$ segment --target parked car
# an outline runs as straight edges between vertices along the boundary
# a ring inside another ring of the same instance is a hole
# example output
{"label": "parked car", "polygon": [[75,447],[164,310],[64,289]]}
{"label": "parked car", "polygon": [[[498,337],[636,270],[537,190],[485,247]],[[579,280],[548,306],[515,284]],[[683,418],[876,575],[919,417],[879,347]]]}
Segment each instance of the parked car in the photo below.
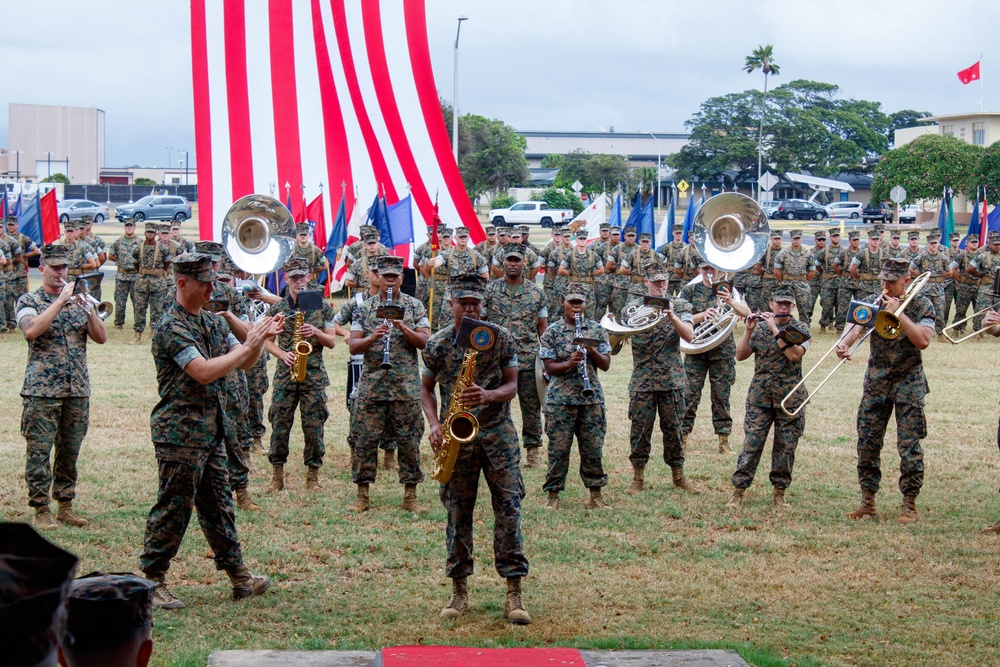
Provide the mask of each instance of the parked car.
{"label": "parked car", "polygon": [[802,200],[789,200],[781,202],[772,218],[781,218],[789,220],[798,219],[804,219],[820,220],[829,217],[827,211],[822,207],[814,203]]}
{"label": "parked car", "polygon": [[543,227],[550,227],[567,223],[575,217],[574,211],[570,210],[550,209],[546,202],[534,201],[518,202],[509,208],[501,209],[491,209],[488,215],[490,223],[497,224],[505,223],[512,224],[539,224]]}
{"label": "parked car", "polygon": [[883,222],[892,222],[894,217],[892,205],[882,202],[871,201],[863,210],[862,217],[864,222],[873,222],[877,220]]}
{"label": "parked car", "polygon": [[761,205],[763,211],[768,218],[773,218],[775,213],[783,200],[770,200],[772,201],[763,202]]}
{"label": "parked car", "polygon": [[115,210],[115,217],[120,220],[131,218],[140,221],[147,219],[154,220],[177,220],[182,222],[191,217],[192,213],[191,205],[184,197],[163,195],[147,195],[134,203],[117,206]]}
{"label": "parked car", "polygon": [[916,204],[906,205],[900,212],[899,217],[900,224],[911,224],[916,222],[917,213],[923,212],[922,208]]}
{"label": "parked car", "polygon": [[57,203],[57,210],[60,222],[64,223],[71,220],[77,220],[81,219],[83,215],[87,214],[91,215],[95,223],[101,223],[110,217],[109,207],[89,200],[77,199],[66,199]]}
{"label": "parked car", "polygon": [[843,218],[856,219],[860,218],[863,214],[864,206],[861,202],[845,201],[841,202],[833,202],[825,207],[831,219]]}

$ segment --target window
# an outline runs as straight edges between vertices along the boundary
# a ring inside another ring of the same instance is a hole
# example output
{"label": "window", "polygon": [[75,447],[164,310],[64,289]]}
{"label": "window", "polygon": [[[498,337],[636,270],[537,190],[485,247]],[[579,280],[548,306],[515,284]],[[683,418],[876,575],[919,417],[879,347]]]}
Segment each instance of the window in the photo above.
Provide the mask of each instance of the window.
{"label": "window", "polygon": [[510,210],[513,211],[526,210],[527,206],[523,204],[516,204],[512,206],[511,205]]}
{"label": "window", "polygon": [[972,125],[972,143],[975,145],[985,145],[985,122],[974,122]]}
{"label": "window", "polygon": [[539,209],[542,210],[548,210],[548,208],[549,208],[547,203],[543,203],[539,205]]}
{"label": "window", "polygon": [[954,136],[954,125],[941,125],[941,131],[942,135],[950,136]]}

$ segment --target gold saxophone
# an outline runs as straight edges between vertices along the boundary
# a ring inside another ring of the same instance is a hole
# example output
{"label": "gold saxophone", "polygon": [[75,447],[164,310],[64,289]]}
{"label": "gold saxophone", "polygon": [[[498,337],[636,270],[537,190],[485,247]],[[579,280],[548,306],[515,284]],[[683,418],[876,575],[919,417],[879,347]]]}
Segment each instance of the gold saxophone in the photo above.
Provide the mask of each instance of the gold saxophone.
{"label": "gold saxophone", "polygon": [[465,352],[452,395],[448,411],[442,426],[443,444],[434,455],[434,471],[431,477],[441,484],[447,484],[453,473],[455,463],[461,446],[475,439],[479,431],[479,424],[477,419],[459,399],[462,391],[472,384],[478,352],[472,348]]}
{"label": "gold saxophone", "polygon": [[294,316],[294,320],[292,344],[292,350],[295,354],[295,360],[292,369],[292,377],[297,382],[303,382],[306,374],[307,360],[312,351],[312,345],[308,341],[304,340],[301,334],[301,328],[304,324],[305,314],[303,311],[297,311]]}

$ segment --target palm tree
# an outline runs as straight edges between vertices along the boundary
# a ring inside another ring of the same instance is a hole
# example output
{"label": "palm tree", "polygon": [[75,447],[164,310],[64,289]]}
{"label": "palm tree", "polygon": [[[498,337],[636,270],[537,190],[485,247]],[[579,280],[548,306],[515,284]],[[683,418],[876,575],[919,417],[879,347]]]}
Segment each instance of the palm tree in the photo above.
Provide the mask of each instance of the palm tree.
{"label": "palm tree", "polygon": [[764,117],[766,110],[767,80],[768,75],[776,75],[780,74],[780,69],[773,59],[773,46],[769,44],[765,46],[758,46],[746,59],[743,68],[749,74],[759,69],[764,75],[764,88],[758,140],[758,181],[761,175],[762,161],[762,137]]}

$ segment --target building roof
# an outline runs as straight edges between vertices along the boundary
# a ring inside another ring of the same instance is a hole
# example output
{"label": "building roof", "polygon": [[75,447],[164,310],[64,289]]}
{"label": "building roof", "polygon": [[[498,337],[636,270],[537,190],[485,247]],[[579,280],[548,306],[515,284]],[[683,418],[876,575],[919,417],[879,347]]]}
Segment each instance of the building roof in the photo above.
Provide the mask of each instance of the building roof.
{"label": "building roof", "polygon": [[567,154],[579,150],[593,154],[623,155],[635,159],[649,159],[655,161],[658,156],[666,156],[677,152],[689,142],[690,135],[686,133],[664,133],[577,132],[522,131],[518,133],[524,137],[527,143],[525,153],[528,158],[543,157],[550,154]]}
{"label": "building roof", "polygon": [[966,112],[968,113],[953,114],[934,116],[918,119],[918,121],[923,123],[962,119],[976,117],[982,117],[986,116],[993,117],[1000,117],[1000,112]]}

